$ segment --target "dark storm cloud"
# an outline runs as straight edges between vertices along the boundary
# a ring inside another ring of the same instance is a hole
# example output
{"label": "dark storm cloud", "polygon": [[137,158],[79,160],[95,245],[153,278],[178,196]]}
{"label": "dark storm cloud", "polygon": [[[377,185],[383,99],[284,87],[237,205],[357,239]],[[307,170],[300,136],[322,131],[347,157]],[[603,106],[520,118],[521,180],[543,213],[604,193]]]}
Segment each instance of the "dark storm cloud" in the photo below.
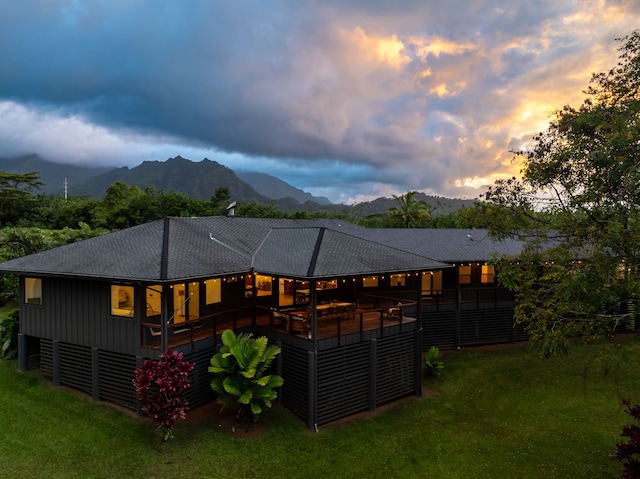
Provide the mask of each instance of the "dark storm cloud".
{"label": "dark storm cloud", "polygon": [[233,167],[266,171],[342,202],[415,189],[450,196],[477,196],[477,188],[511,172],[509,147],[524,143],[547,122],[550,111],[580,99],[591,73],[610,67],[616,56],[614,38],[630,33],[638,7],[635,2],[576,2],[565,0],[534,2],[479,1],[247,1],[241,2],[145,0],[80,1],[46,0],[0,3],[0,155],[36,150],[47,157],[130,165],[180,154],[197,161],[206,156]]}

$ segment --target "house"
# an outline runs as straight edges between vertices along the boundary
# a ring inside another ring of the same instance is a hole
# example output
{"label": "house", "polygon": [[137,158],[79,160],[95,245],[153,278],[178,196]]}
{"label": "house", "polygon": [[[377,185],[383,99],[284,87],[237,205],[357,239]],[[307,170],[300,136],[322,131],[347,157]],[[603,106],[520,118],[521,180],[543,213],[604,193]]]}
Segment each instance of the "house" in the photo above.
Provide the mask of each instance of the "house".
{"label": "house", "polygon": [[312,428],[411,395],[421,394],[421,353],[431,345],[450,347],[527,339],[512,327],[513,297],[496,285],[493,267],[487,263],[496,252],[517,252],[517,243],[494,243],[481,231],[446,230],[366,229],[335,219],[300,220],[228,217],[168,218],[1,263],[0,272],[18,274],[20,281],[19,367],[22,371],[35,365],[57,385],[66,385],[90,393],[95,400],[106,400],[134,409],[138,407],[131,381],[135,369],[148,358],[157,358],[169,346],[184,352],[185,359],[195,363],[188,399],[193,408],[214,399],[206,369],[220,344],[220,333],[226,329],[266,336],[282,348],[275,368],[286,380],[280,392],[281,402]]}

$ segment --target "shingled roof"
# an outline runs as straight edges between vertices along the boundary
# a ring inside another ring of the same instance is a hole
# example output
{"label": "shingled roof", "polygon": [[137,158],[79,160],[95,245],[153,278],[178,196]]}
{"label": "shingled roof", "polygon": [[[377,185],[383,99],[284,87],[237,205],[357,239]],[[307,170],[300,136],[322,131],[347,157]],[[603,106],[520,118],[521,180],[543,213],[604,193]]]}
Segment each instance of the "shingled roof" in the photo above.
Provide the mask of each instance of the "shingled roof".
{"label": "shingled roof", "polygon": [[495,240],[489,237],[486,229],[460,229],[380,228],[374,229],[360,228],[356,234],[364,238],[373,239],[377,242],[420,255],[426,255],[435,260],[447,263],[461,263],[481,261],[488,261],[501,255],[514,256],[521,253],[524,243],[516,239]]}
{"label": "shingled roof", "polygon": [[153,282],[171,282],[255,271],[304,278],[323,278],[448,267],[448,265],[433,259],[424,251],[417,252],[397,246],[391,241],[384,243],[371,236],[362,228],[336,220],[293,220],[226,217],[206,217],[202,218],[169,218],[111,233],[9,261],[0,264],[0,271],[9,273]]}

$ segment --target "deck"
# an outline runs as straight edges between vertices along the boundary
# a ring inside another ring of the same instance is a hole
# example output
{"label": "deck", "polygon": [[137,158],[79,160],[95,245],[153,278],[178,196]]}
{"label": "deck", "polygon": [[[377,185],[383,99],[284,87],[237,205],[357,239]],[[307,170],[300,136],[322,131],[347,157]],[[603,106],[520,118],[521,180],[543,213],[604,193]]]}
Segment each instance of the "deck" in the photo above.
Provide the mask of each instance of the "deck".
{"label": "deck", "polygon": [[[167,346],[175,348],[205,340],[210,338],[214,340],[226,329],[239,330],[255,325],[305,340],[322,340],[393,327],[416,322],[415,308],[411,308],[412,316],[406,313],[400,308],[357,308],[350,312],[330,314],[317,318],[314,338],[309,312],[300,310],[284,312],[265,310],[255,317],[255,323],[246,310],[243,314],[236,314],[217,317],[204,317],[178,324],[168,324],[169,341]],[[143,323],[142,329],[143,347],[154,349],[161,349],[161,337],[158,325]]]}

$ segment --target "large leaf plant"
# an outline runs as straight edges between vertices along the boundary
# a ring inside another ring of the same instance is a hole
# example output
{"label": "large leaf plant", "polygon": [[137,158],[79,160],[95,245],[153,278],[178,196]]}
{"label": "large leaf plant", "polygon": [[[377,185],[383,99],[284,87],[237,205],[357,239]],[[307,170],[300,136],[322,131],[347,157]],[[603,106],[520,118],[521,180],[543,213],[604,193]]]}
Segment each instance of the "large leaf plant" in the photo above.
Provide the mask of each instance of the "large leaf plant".
{"label": "large leaf plant", "polygon": [[211,384],[212,389],[217,393],[217,400],[223,407],[236,406],[236,418],[243,420],[250,420],[257,421],[259,416],[265,407],[270,408],[277,397],[276,388],[280,387],[284,382],[281,376],[269,373],[271,364],[281,349],[273,345],[269,345],[266,337],[255,337],[245,334],[236,335],[232,330],[225,330],[222,334],[222,345],[218,353],[211,357],[209,371],[214,374]]}

